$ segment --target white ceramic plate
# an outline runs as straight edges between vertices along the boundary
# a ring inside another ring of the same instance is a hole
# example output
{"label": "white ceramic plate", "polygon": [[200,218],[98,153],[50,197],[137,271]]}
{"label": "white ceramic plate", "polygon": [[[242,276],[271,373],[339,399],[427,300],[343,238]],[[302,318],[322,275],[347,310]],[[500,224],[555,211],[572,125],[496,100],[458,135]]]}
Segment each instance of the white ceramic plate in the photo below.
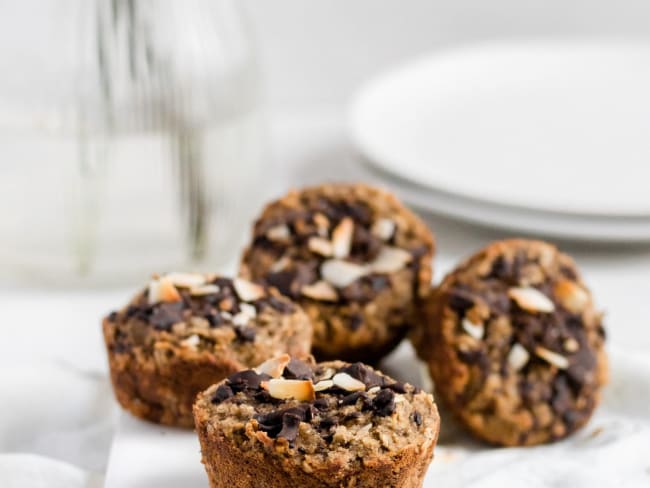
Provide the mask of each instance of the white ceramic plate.
{"label": "white ceramic plate", "polygon": [[423,211],[446,215],[490,228],[501,228],[509,231],[537,236],[575,241],[607,243],[644,243],[650,241],[650,218],[636,217],[626,217],[610,218],[594,215],[577,215],[566,213],[540,211],[533,209],[525,209],[483,201],[476,199],[464,198],[449,192],[440,191],[412,184],[406,180],[387,177],[386,173],[374,173],[374,180],[397,194],[399,198],[411,206]]}
{"label": "white ceramic plate", "polygon": [[548,212],[607,217],[646,217],[650,223],[650,142],[650,43],[614,41],[524,41],[517,43],[485,43],[430,55],[380,77],[364,86],[351,107],[351,133],[354,142],[373,164],[390,173],[428,187],[461,197],[502,205]]}
{"label": "white ceramic plate", "polygon": [[[611,358],[612,367],[611,384],[597,413],[585,428],[567,440],[550,445],[531,448],[494,449],[473,441],[454,424],[451,416],[442,411],[443,426],[434,461],[427,474],[423,487],[504,488],[526,486],[541,488],[570,488],[591,486],[625,486],[629,488],[647,488],[650,474],[647,454],[650,450],[650,415],[647,406],[650,402],[650,365],[647,360],[624,352],[612,351]],[[193,432],[159,426],[134,419],[127,414],[122,414],[111,452],[105,488],[207,488],[207,479],[200,458],[198,439]],[[381,365],[386,372],[405,381],[419,384],[418,366],[410,346],[406,342]]]}

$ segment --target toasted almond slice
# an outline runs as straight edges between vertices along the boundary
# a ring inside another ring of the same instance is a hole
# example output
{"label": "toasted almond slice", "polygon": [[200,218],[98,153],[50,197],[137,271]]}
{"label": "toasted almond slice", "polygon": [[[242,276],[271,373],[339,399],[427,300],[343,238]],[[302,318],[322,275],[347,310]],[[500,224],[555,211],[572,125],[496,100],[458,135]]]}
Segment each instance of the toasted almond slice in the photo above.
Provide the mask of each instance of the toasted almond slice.
{"label": "toasted almond slice", "polygon": [[336,373],[332,379],[333,383],[337,386],[347,391],[365,391],[366,385],[362,382],[354,378],[347,373]]}
{"label": "toasted almond slice", "polygon": [[240,312],[232,316],[231,320],[233,324],[240,327],[248,325],[251,320],[250,316],[242,312]]}
{"label": "toasted almond slice", "polygon": [[317,254],[321,255],[325,257],[331,257],[333,254],[333,247],[330,241],[321,237],[316,237],[314,236],[309,239],[308,244],[308,249],[313,252]]}
{"label": "toasted almond slice", "polygon": [[342,289],[368,273],[368,269],[363,266],[337,259],[331,259],[323,262],[321,266],[321,277],[334,286]]}
{"label": "toasted almond slice", "polygon": [[271,265],[270,270],[270,271],[275,273],[276,272],[282,271],[287,268],[291,261],[287,256],[282,256],[282,257]]}
{"label": "toasted almond slice", "polygon": [[462,326],[465,331],[472,337],[478,340],[482,339],[484,335],[484,328],[483,324],[475,324],[466,318],[462,319]]}
{"label": "toasted almond slice", "polygon": [[338,299],[338,295],[335,289],[326,281],[321,280],[310,285],[306,285],[301,288],[301,293],[306,297],[321,301],[325,301],[336,302]]}
{"label": "toasted almond slice", "polygon": [[181,345],[187,347],[192,348],[196,348],[200,343],[200,338],[197,334],[193,334],[181,341]]}
{"label": "toasted almond slice", "polygon": [[555,366],[560,369],[567,369],[569,366],[569,362],[567,358],[557,353],[540,346],[535,347],[535,354],[549,363]]}
{"label": "toasted almond slice", "polygon": [[268,229],[265,234],[268,239],[272,241],[285,241],[289,239],[291,234],[289,227],[285,224],[281,224]]}
{"label": "toasted almond slice", "polygon": [[223,319],[226,320],[232,321],[233,320],[233,316],[230,312],[224,311],[220,312],[220,314]]}
{"label": "toasted almond slice", "polygon": [[519,343],[514,343],[508,355],[507,360],[509,365],[516,371],[521,370],[527,363],[529,361],[530,355],[526,349]]}
{"label": "toasted almond slice", "polygon": [[317,227],[318,233],[321,237],[328,237],[330,225],[330,221],[324,214],[320,213],[316,213],[313,217],[314,222],[315,222]]}
{"label": "toasted almond slice", "polygon": [[259,374],[268,374],[273,378],[277,378],[281,377],[284,370],[286,366],[290,361],[291,357],[287,354],[285,354],[269,359],[260,364],[255,370]]}
{"label": "toasted almond slice", "polygon": [[248,303],[239,303],[240,313],[243,313],[251,318],[255,318],[257,316],[257,312],[255,306]]}
{"label": "toasted almond slice", "polygon": [[508,289],[508,296],[512,299],[523,309],[530,312],[537,312],[550,313],[555,310],[555,305],[549,298],[540,291],[531,287],[516,287]]}
{"label": "toasted almond slice", "polygon": [[220,289],[217,285],[213,284],[198,286],[190,288],[190,295],[195,296],[203,296],[218,293]]}
{"label": "toasted almond slice", "polygon": [[257,300],[265,296],[265,291],[263,287],[259,285],[244,279],[240,278],[235,278],[233,281],[233,285],[236,292],[241,301],[249,302]]}
{"label": "toasted almond slice", "polygon": [[321,376],[321,380],[330,379],[333,377],[336,372],[333,368],[327,368],[323,373]]}
{"label": "toasted almond slice", "polygon": [[204,275],[197,273],[193,273],[171,272],[164,276],[164,278],[170,281],[174,285],[181,288],[191,288],[200,286],[206,284],[206,279]]}
{"label": "toasted almond slice", "polygon": [[384,245],[377,256],[368,266],[372,272],[383,273],[390,273],[398,271],[404,268],[412,259],[412,255],[407,251],[394,247]]}
{"label": "toasted almond slice", "polygon": [[332,232],[333,255],[337,258],[344,258],[348,256],[350,251],[354,229],[354,221],[349,217],[344,217]]}
{"label": "toasted almond slice", "polygon": [[564,349],[568,352],[572,353],[578,351],[580,347],[579,342],[574,338],[570,337],[565,340],[563,344]]}
{"label": "toasted almond slice", "polygon": [[269,393],[273,398],[286,400],[289,399],[294,399],[300,401],[313,401],[315,398],[314,384],[309,380],[293,380],[281,378],[274,378],[262,383],[263,388],[265,383]]}
{"label": "toasted almond slice", "polygon": [[396,225],[394,221],[390,219],[385,218],[381,218],[374,222],[371,228],[371,234],[380,239],[384,241],[388,241],[392,238],[394,234],[396,229]]}
{"label": "toasted almond slice", "polygon": [[153,281],[149,284],[148,299],[150,304],[161,302],[176,302],[181,300],[181,296],[173,283],[166,278],[163,277]]}
{"label": "toasted almond slice", "polygon": [[589,302],[589,295],[583,288],[573,281],[564,279],[558,282],[554,288],[554,293],[562,305],[568,310],[574,313],[578,313],[584,310]]}
{"label": "toasted almond slice", "polygon": [[328,380],[322,380],[315,384],[313,389],[317,392],[321,391],[326,390],[333,387],[335,383],[331,380],[327,379]]}

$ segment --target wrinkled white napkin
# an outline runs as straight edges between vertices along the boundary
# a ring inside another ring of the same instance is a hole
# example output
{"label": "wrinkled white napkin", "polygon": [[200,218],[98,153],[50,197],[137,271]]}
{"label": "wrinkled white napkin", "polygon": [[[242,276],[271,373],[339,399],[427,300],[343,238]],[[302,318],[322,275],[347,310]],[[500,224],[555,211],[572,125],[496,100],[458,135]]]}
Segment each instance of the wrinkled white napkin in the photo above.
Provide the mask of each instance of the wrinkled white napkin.
{"label": "wrinkled white napkin", "polygon": [[2,400],[0,404],[0,488],[93,488],[102,486],[104,473],[115,424],[116,412],[108,380],[101,374],[85,372],[62,362],[38,362],[29,364],[13,363],[10,368],[6,366],[0,369],[0,388]]}

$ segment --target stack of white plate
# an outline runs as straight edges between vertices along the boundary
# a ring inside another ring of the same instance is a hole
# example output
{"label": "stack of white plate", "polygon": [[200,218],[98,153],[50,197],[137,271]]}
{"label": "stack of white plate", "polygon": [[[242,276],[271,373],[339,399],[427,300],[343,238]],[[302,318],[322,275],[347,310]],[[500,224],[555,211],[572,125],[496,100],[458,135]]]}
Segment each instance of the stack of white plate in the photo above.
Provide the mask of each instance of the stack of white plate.
{"label": "stack of white plate", "polygon": [[486,225],[536,234],[580,240],[619,242],[650,241],[650,43],[635,41],[533,41],[515,43],[488,43],[432,54],[382,76],[363,87],[351,106],[351,131],[353,142],[382,178],[408,202],[420,208]]}

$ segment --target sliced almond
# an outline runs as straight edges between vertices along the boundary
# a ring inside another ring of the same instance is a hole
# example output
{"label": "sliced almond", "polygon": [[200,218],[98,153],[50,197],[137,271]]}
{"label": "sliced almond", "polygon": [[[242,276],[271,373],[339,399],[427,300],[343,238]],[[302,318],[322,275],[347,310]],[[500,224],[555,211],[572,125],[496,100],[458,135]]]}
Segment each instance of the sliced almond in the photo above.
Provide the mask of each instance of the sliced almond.
{"label": "sliced almond", "polygon": [[313,219],[316,224],[318,232],[321,237],[327,237],[329,233],[330,222],[328,218],[324,214],[320,213],[316,213],[313,218]]}
{"label": "sliced almond", "polygon": [[523,309],[530,312],[552,313],[555,309],[555,305],[549,298],[540,291],[531,287],[517,287],[508,289],[508,296],[512,299]]}
{"label": "sliced almond", "polygon": [[178,287],[183,288],[191,288],[200,286],[205,284],[207,278],[203,275],[198,273],[189,273],[173,272],[167,274],[164,278],[168,280],[173,284]]}
{"label": "sliced almond", "polygon": [[257,316],[257,312],[255,306],[248,303],[240,303],[239,307],[240,309],[240,313],[245,313],[243,314],[250,316],[248,317],[254,318]]}
{"label": "sliced almond", "polygon": [[372,272],[383,273],[392,273],[403,269],[412,259],[411,253],[399,248],[388,246],[384,246],[379,252],[377,256],[368,266]]}
{"label": "sliced almond", "polygon": [[239,312],[231,317],[231,322],[235,325],[241,327],[248,325],[251,320],[251,317],[245,313]]}
{"label": "sliced almond", "polygon": [[218,293],[220,289],[217,285],[213,284],[209,284],[207,285],[203,285],[190,288],[190,295],[195,296],[203,296]]}
{"label": "sliced almond", "polygon": [[578,351],[580,347],[579,342],[574,338],[569,337],[565,340],[563,344],[564,349],[568,352],[572,353]]}
{"label": "sliced almond", "polygon": [[271,265],[270,270],[270,271],[275,273],[276,272],[282,271],[288,267],[291,262],[291,260],[286,256],[282,256],[282,257]]}
{"label": "sliced almond", "polygon": [[362,438],[367,435],[368,435],[373,425],[372,423],[369,423],[360,428],[357,432],[355,436],[357,438]]}
{"label": "sliced almond", "polygon": [[375,386],[369,389],[368,389],[367,393],[370,394],[374,394],[378,393],[381,389],[381,387],[379,386]]}
{"label": "sliced almond", "polygon": [[568,310],[574,313],[582,312],[589,303],[589,293],[574,281],[564,279],[558,282],[554,288],[554,293],[562,305]]}
{"label": "sliced almond", "polygon": [[200,337],[196,334],[194,334],[181,341],[181,345],[187,347],[192,348],[196,348],[200,343]]}
{"label": "sliced almond", "polygon": [[262,387],[265,387],[273,398],[286,400],[293,399],[300,401],[313,401],[315,398],[314,384],[309,380],[293,380],[281,378],[275,378],[266,382],[262,382]]}
{"label": "sliced almond", "polygon": [[396,225],[394,221],[390,219],[385,218],[381,218],[374,222],[371,228],[371,234],[380,239],[384,241],[388,241],[392,238],[394,234],[396,229]]}
{"label": "sliced almond", "polygon": [[321,280],[310,285],[306,285],[301,288],[301,293],[306,297],[321,301],[327,301],[334,302],[338,301],[338,295],[335,289],[326,281]]}
{"label": "sliced almond", "polygon": [[320,269],[322,278],[334,286],[340,288],[344,288],[369,272],[366,267],[337,259],[332,259],[323,262]]}
{"label": "sliced almond", "polygon": [[350,251],[354,229],[354,221],[349,217],[344,217],[332,232],[333,255],[337,258],[344,258],[348,256]]}
{"label": "sliced almond", "polygon": [[484,326],[481,324],[475,324],[470,321],[465,317],[462,321],[462,326],[466,333],[475,339],[480,340],[484,337]]}
{"label": "sliced almond", "polygon": [[507,360],[509,365],[516,371],[521,370],[527,363],[529,361],[530,355],[526,349],[519,343],[514,343],[508,355]]}
{"label": "sliced almond", "polygon": [[260,364],[255,370],[259,374],[267,374],[274,378],[279,378],[282,374],[285,368],[290,361],[291,357],[287,354],[283,354],[283,355],[273,358],[267,360]]}
{"label": "sliced almond", "polygon": [[265,296],[265,291],[263,287],[259,285],[244,279],[240,278],[235,278],[233,281],[233,285],[236,292],[241,301],[249,302],[257,300]]}
{"label": "sliced almond", "polygon": [[176,302],[182,299],[174,284],[166,278],[162,277],[157,280],[154,280],[150,283],[148,293],[148,300],[150,304],[161,302]]}
{"label": "sliced almond", "polygon": [[268,239],[272,241],[279,241],[277,242],[287,241],[290,237],[291,233],[289,227],[286,225],[283,224],[272,227],[267,230],[265,234]]}
{"label": "sliced almond", "polygon": [[335,385],[347,391],[365,391],[366,385],[362,382],[354,378],[346,373],[338,373],[333,376],[332,380]]}
{"label": "sliced almond", "polygon": [[535,354],[549,363],[555,366],[560,369],[567,369],[569,366],[569,362],[567,358],[557,353],[540,346],[535,347]]}
{"label": "sliced almond", "polygon": [[313,252],[317,254],[321,255],[325,257],[331,257],[333,254],[333,246],[330,241],[321,237],[311,237],[308,242],[308,249]]}
{"label": "sliced almond", "polygon": [[331,379],[334,375],[337,372],[332,368],[327,368],[323,373],[321,376],[321,380],[327,379]]}
{"label": "sliced almond", "polygon": [[317,392],[321,391],[326,390],[333,387],[335,383],[331,380],[327,379],[328,380],[322,380],[315,384],[313,389]]}

